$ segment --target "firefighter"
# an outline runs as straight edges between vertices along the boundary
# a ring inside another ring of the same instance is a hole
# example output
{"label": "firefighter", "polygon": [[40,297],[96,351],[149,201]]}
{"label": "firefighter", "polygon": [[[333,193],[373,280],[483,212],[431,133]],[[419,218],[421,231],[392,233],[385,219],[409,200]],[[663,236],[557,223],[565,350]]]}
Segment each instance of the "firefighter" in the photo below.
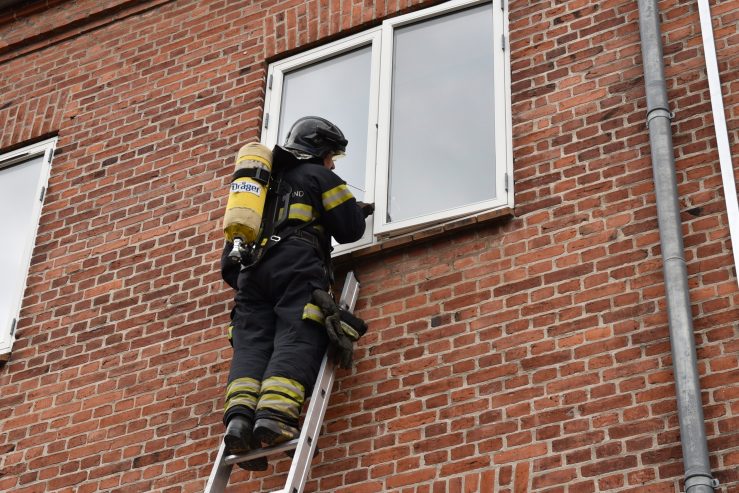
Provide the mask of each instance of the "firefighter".
{"label": "firefighter", "polygon": [[[299,436],[298,420],[306,395],[310,395],[329,341],[320,311],[312,301],[313,290],[328,291],[331,280],[330,264],[331,236],[341,243],[357,241],[364,233],[366,217],[373,213],[374,205],[358,202],[341,179],[334,172],[334,159],[344,153],[348,142],[339,128],[323,118],[311,116],[298,119],[289,131],[284,146],[275,146],[273,153],[273,174],[259,238],[252,258],[246,261],[246,266],[233,265],[228,256],[232,245],[227,242],[222,259],[222,273],[225,280],[236,289],[235,305],[232,312],[231,337],[234,352],[227,385],[224,417],[226,453],[241,454],[262,445],[274,445]],[[267,466],[265,458],[239,464],[246,469],[264,470]]]}

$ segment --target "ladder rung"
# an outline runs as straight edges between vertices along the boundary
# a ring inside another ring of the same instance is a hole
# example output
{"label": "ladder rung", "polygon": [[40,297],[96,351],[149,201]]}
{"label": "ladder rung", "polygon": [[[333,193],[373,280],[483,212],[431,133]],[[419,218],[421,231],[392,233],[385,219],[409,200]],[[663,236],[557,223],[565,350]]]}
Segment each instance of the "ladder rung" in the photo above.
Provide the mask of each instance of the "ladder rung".
{"label": "ladder rung", "polygon": [[298,439],[294,439],[287,442],[269,447],[261,448],[242,454],[227,455],[224,459],[225,464],[234,464],[258,458],[272,455],[281,452],[294,451],[300,441]]}

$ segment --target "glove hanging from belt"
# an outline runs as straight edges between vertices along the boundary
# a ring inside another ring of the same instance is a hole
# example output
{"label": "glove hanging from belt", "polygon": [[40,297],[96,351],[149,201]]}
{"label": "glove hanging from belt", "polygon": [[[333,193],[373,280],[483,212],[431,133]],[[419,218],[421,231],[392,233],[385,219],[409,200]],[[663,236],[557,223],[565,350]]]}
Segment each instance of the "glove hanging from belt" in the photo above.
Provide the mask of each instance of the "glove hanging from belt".
{"label": "glove hanging from belt", "polygon": [[312,302],[319,307],[324,316],[324,322],[330,342],[335,350],[335,358],[340,367],[346,369],[351,368],[354,344],[368,330],[365,322],[348,311],[340,308],[328,292],[316,288],[312,294]]}

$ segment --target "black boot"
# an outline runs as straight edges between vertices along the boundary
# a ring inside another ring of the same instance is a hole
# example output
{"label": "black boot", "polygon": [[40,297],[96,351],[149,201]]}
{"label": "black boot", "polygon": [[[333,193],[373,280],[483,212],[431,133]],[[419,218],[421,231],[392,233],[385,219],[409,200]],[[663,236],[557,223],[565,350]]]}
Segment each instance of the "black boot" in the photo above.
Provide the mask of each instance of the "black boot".
{"label": "black boot", "polygon": [[[224,435],[225,451],[225,455],[237,455],[244,454],[259,447],[259,443],[254,440],[252,429],[252,421],[241,415],[236,415],[229,420],[225,436]],[[268,465],[266,457],[261,457],[254,459],[237,463],[240,468],[251,471],[263,471],[267,469]]]}
{"label": "black boot", "polygon": [[[239,467],[245,470],[254,471],[263,471],[267,470],[268,466],[267,456],[263,456],[257,458],[237,463]],[[250,445],[251,450],[255,450],[260,448],[260,443],[252,433]]]}
{"label": "black boot", "polygon": [[268,466],[267,457],[260,457],[253,459],[237,463],[239,467],[245,470],[252,471],[263,471],[267,470]]}
{"label": "black boot", "polygon": [[235,415],[229,420],[224,438],[225,448],[226,455],[232,455],[243,454],[247,452],[251,449],[252,435],[252,421],[244,416],[240,415]]}

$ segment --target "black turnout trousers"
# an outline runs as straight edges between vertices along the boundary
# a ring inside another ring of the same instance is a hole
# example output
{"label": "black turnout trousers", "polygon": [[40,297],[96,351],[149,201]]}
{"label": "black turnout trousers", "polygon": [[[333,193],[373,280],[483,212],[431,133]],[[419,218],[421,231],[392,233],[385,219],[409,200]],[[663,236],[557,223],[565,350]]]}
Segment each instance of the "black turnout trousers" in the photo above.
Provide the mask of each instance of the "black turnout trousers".
{"label": "black turnout trousers", "polygon": [[[266,381],[272,377],[280,377],[298,382],[305,388],[305,395],[310,395],[328,344],[328,338],[323,326],[313,321],[303,319],[303,311],[314,289],[327,290],[329,285],[328,271],[315,246],[301,237],[293,236],[284,239],[270,250],[256,265],[241,271],[238,278],[238,289],[232,323],[233,327],[232,340],[234,352],[229,377],[229,383],[243,378]],[[268,408],[257,407],[255,419],[266,417],[285,421],[285,416],[276,415]],[[251,414],[249,410],[236,408],[226,412],[226,423],[232,413]]]}

